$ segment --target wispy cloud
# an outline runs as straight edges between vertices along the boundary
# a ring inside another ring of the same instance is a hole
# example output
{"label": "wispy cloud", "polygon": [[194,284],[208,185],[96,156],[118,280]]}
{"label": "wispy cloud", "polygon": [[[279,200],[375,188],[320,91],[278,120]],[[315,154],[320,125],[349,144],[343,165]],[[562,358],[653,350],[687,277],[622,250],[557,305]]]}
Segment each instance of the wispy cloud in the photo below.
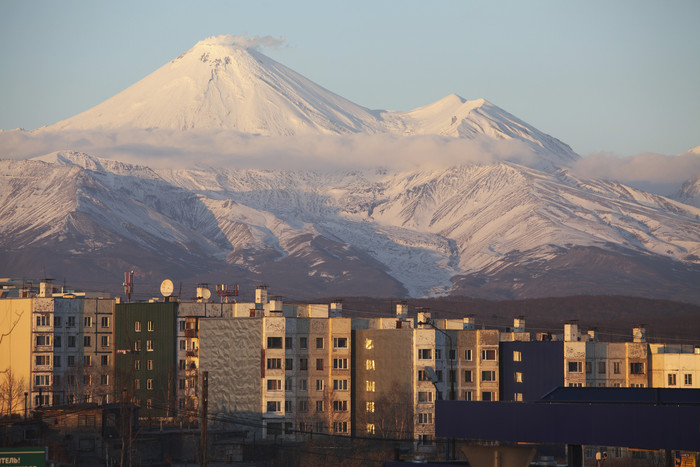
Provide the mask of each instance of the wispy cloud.
{"label": "wispy cloud", "polygon": [[652,192],[664,195],[672,195],[683,182],[700,174],[700,154],[688,153],[672,156],[651,153],[647,153],[626,157],[618,157],[608,154],[595,154],[579,160],[572,169],[573,173],[581,177],[614,180]]}

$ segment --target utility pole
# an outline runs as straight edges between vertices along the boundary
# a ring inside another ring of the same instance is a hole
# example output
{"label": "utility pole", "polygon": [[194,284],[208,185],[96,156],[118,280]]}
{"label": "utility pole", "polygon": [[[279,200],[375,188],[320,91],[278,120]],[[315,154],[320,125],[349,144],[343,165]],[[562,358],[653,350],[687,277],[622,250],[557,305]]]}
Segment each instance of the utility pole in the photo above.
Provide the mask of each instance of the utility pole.
{"label": "utility pole", "polygon": [[202,374],[202,394],[201,398],[202,402],[201,421],[200,425],[201,439],[201,467],[206,467],[207,457],[206,458],[207,446],[207,429],[208,407],[208,371],[204,371]]}

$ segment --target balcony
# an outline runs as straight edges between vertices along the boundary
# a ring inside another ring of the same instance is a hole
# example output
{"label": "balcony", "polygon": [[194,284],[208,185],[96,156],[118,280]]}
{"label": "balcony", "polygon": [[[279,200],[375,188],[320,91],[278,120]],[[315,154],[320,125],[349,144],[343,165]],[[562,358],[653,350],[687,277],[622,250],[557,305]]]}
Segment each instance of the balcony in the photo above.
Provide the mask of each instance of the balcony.
{"label": "balcony", "polygon": [[189,357],[198,357],[198,349],[193,349],[191,350],[187,350],[186,352],[186,356]]}
{"label": "balcony", "polygon": [[198,337],[197,332],[195,329],[186,329],[185,332],[185,337],[188,338],[196,338]]}

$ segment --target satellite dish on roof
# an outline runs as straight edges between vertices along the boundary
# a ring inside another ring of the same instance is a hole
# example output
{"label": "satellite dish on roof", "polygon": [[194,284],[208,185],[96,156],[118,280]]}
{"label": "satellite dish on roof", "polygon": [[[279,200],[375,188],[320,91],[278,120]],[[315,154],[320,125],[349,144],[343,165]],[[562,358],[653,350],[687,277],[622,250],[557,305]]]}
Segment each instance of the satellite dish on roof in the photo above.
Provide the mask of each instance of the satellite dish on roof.
{"label": "satellite dish on roof", "polygon": [[170,279],[166,279],[161,283],[160,290],[161,294],[165,297],[168,297],[172,295],[174,288],[173,283]]}
{"label": "satellite dish on roof", "polygon": [[208,300],[211,296],[211,292],[208,288],[204,288],[202,289],[202,293],[201,295],[203,300]]}

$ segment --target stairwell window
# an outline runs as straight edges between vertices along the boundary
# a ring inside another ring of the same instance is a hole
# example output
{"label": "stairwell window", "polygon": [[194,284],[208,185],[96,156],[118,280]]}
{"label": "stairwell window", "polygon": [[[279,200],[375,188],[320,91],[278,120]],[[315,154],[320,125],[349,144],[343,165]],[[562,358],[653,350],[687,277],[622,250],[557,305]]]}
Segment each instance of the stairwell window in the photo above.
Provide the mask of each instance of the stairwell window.
{"label": "stairwell window", "polygon": [[432,359],[432,349],[419,349],[418,352],[418,359]]}
{"label": "stairwell window", "polygon": [[630,373],[633,374],[644,374],[644,363],[640,362],[632,362],[634,363],[630,363]]}
{"label": "stairwell window", "polygon": [[481,360],[484,361],[495,361],[496,359],[496,350],[494,349],[486,349],[481,351]]}

